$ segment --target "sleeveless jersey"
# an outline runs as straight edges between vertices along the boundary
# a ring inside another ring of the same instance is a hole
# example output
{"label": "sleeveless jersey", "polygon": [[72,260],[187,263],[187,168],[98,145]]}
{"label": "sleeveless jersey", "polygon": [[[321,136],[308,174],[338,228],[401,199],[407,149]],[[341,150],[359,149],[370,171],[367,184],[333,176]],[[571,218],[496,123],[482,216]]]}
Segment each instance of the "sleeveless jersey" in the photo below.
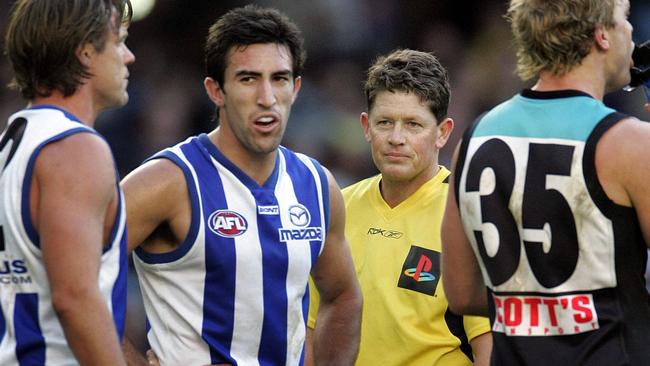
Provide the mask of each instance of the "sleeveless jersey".
{"label": "sleeveless jersey", "polygon": [[[362,318],[360,347],[356,365],[369,365],[399,366],[406,365],[471,365],[473,357],[469,341],[491,329],[487,318],[469,316],[461,317],[451,313],[443,289],[440,270],[440,228],[447,196],[449,171],[441,166],[439,172],[403,202],[392,208],[387,205],[380,192],[381,175],[365,179],[343,190],[346,209],[346,237],[349,242],[356,271],[364,299]],[[309,324],[313,329],[319,302],[318,293],[312,288]]]}
{"label": "sleeveless jersey", "polygon": [[[53,106],[38,106],[15,113],[10,117],[7,128],[0,138],[0,166],[2,170],[0,177],[0,308],[0,365],[74,365],[78,364],[68,345],[62,328],[52,306],[47,274],[42,259],[39,235],[36,231],[31,220],[29,197],[35,161],[43,146],[77,133],[98,133],[84,125],[74,116]],[[125,212],[121,190],[116,186],[120,201],[110,239],[110,245],[105,246],[101,259],[99,285],[114,319],[118,334],[121,338],[123,332],[126,306],[126,276],[127,270]]]}
{"label": "sleeveless jersey", "polygon": [[584,93],[576,91],[539,92],[526,90],[486,114],[465,134],[458,159],[456,190],[464,229],[477,257],[488,289],[494,343],[493,362],[500,365],[595,365],[650,364],[650,310],[644,277],[647,253],[635,209],[618,205],[607,197],[598,179],[595,166],[595,146],[606,131],[625,117]]}
{"label": "sleeveless jersey", "polygon": [[312,159],[280,147],[272,175],[261,187],[225,157],[209,139],[206,134],[191,138],[154,156],[168,159],[177,165],[185,175],[191,207],[191,223],[187,236],[175,251],[163,254],[148,253],[138,248],[134,257],[149,325],[148,338],[162,365],[197,365],[223,363],[242,365],[301,365],[304,359],[303,350],[308,303],[307,276],[323,248],[329,220],[329,196],[327,179],[321,166]]}

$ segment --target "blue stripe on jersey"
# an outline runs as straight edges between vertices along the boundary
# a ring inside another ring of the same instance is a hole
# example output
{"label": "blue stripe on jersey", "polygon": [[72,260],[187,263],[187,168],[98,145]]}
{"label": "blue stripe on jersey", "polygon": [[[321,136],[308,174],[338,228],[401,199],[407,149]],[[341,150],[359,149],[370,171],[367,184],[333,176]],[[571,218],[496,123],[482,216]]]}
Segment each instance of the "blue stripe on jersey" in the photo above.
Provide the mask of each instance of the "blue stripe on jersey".
{"label": "blue stripe on jersey", "polygon": [[36,158],[44,146],[55,141],[62,139],[73,134],[84,132],[89,133],[97,133],[86,126],[67,130],[46,140],[36,147],[29,159],[24,177],[23,184],[21,207],[21,214],[24,227],[29,238],[36,247],[40,248],[40,239],[37,232],[34,227],[31,219],[31,215],[29,195],[31,185],[34,166]]}
{"label": "blue stripe on jersey", "polygon": [[4,338],[5,333],[6,329],[6,321],[4,315],[4,311],[3,313],[2,309],[0,305],[0,344]]}
{"label": "blue stripe on jersey", "polygon": [[114,284],[111,296],[113,317],[119,339],[122,340],[124,332],[125,324],[127,297],[127,269],[128,265],[127,256],[127,238],[126,227],[125,230],[124,235],[120,241],[119,272]]}
{"label": "blue stripe on jersey", "polygon": [[329,193],[329,186],[327,177],[323,168],[316,160],[312,158],[311,160],[317,171],[320,178],[322,192],[323,202],[324,210],[323,208],[325,219],[325,231],[327,232],[329,229],[330,220]]}
{"label": "blue stripe on jersey", "polygon": [[[306,287],[306,289],[302,299],[302,308],[303,320],[305,325],[308,324],[309,309],[310,301],[310,288],[309,283]],[[300,359],[300,361],[299,365],[304,365],[305,349],[305,347],[303,347]],[[313,258],[312,259],[312,263],[314,263]]]}
{"label": "blue stripe on jersey", "polygon": [[35,293],[17,293],[15,299],[14,320],[15,326],[16,348],[16,355],[19,365],[45,365],[45,341],[42,334],[38,318],[38,295]]}
{"label": "blue stripe on jersey", "polygon": [[[119,222],[120,224],[122,205],[122,192],[120,187],[120,183],[119,175],[117,169],[115,169],[116,184],[117,200],[118,204],[116,210],[115,221],[110,233],[109,237],[108,242],[103,248],[102,253],[106,253],[111,249],[116,238],[119,232],[120,227]],[[127,234],[125,226],[123,236],[120,240],[126,240]]]}
{"label": "blue stripe on jersey", "polygon": [[[205,228],[205,260],[206,272],[203,303],[203,322],[201,335],[210,348],[211,364],[224,363],[237,364],[230,356],[230,351],[226,348],[231,344],[234,325],[234,300],[236,281],[235,243],[233,238],[216,237],[210,230],[207,224]],[[193,139],[191,143],[182,147],[183,152],[194,168],[199,181],[200,192],[210,192],[202,194],[203,202],[203,219],[205,223],[209,222],[209,217],[215,210],[227,208],[227,203],[220,175],[210,160],[210,151],[205,149],[205,143]],[[195,193],[196,200],[199,193]]]}
{"label": "blue stripe on jersey", "polygon": [[[541,99],[517,95],[510,100],[500,105],[485,115],[476,128],[472,137],[495,136],[493,135],[534,138],[552,138],[585,141],[593,129],[594,125],[615,110],[607,107],[601,102],[588,96],[576,96],[568,98],[554,99]],[[522,120],[529,121],[550,121],[550,124],[521,123]],[[528,96],[537,95],[529,92]]]}
{"label": "blue stripe on jersey", "polygon": [[[329,196],[328,181],[323,169],[317,161],[311,159],[320,179],[323,204],[323,218],[321,212],[318,200],[309,199],[318,195],[316,182],[311,172],[304,162],[293,153],[288,150],[283,148],[281,150],[285,158],[287,174],[290,176],[298,202],[304,205],[310,213],[311,219],[309,226],[321,226],[322,221],[325,225],[324,239],[329,226]],[[313,267],[320,253],[323,243],[322,241],[310,241],[311,261]],[[306,287],[305,294],[302,299],[302,309],[303,319],[306,325],[309,306],[309,287],[306,282]],[[304,356],[304,347],[303,349],[300,364],[303,364]]]}
{"label": "blue stripe on jersey", "polygon": [[166,150],[147,160],[163,158],[170,160],[179,167],[184,174],[190,200],[191,208],[191,221],[188,233],[186,237],[180,245],[173,251],[165,253],[149,253],[139,247],[135,248],[135,253],[143,262],[153,264],[167,263],[172,262],[181,258],[191,249],[197,235],[200,224],[199,218],[200,210],[194,179],[190,170],[182,160],[172,152]]}
{"label": "blue stripe on jersey", "polygon": [[[258,211],[257,218],[258,230],[262,252],[263,294],[264,309],[288,309],[288,299],[286,285],[288,270],[288,247],[278,242],[278,228],[282,227],[280,215],[261,215]],[[261,365],[286,365],[287,347],[287,331],[288,315],[286,311],[269,311],[264,313],[258,358]],[[256,199],[257,206],[272,205],[278,205],[273,190],[259,190],[253,193]],[[295,188],[298,182],[292,180]],[[278,155],[276,161],[281,160]]]}
{"label": "blue stripe on jersey", "polygon": [[[113,317],[119,339],[121,340],[124,332],[126,312],[127,294],[127,271],[128,265],[127,254],[127,241],[128,235],[126,226],[125,225],[123,234],[118,243],[120,249],[118,273],[117,277],[114,283],[111,296]],[[119,232],[119,224],[122,217],[123,201],[123,194],[119,184],[119,176],[116,168],[116,180],[117,178],[116,188],[118,195],[118,206],[116,211],[115,220],[109,241],[109,245],[104,248],[104,253],[112,246]]]}
{"label": "blue stripe on jersey", "polygon": [[[294,190],[299,203],[303,204],[308,210],[311,216],[311,220],[308,226],[321,226],[321,214],[318,200],[310,199],[317,196],[317,190],[316,183],[311,172],[299,158],[294,153],[282,148],[285,157],[287,172],[291,178],[294,186]],[[329,199],[327,187],[321,192],[323,195],[324,211],[327,215],[324,221],[326,222],[324,238],[326,234],[329,222]],[[312,265],[314,264],[320,252],[323,242],[319,241],[310,241],[312,257]],[[314,163],[321,179],[321,187],[327,186],[327,180],[323,171],[319,163]]]}
{"label": "blue stripe on jersey", "polygon": [[[203,147],[208,150],[209,154],[236,176],[240,182],[241,182],[251,191],[259,189],[259,184],[251,178],[219,151],[206,134],[201,134],[198,138]],[[263,188],[274,189],[278,178],[279,163],[279,159],[276,159],[275,166],[272,173],[262,186]]]}

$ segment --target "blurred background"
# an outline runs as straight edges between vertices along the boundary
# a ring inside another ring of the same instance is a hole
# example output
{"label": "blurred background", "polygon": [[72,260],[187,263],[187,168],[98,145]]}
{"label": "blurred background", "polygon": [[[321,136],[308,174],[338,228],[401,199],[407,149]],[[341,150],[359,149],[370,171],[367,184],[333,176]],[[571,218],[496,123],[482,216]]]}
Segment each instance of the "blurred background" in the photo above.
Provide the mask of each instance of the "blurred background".
{"label": "blurred background", "polygon": [[[530,85],[522,83],[515,74],[515,58],[508,25],[503,16],[507,8],[507,0],[280,0],[270,1],[259,0],[256,4],[278,8],[294,20],[302,30],[308,54],[301,91],[293,108],[283,145],[314,157],[331,170],[342,187],[376,173],[359,124],[359,114],[367,108],[361,87],[367,67],[380,55],[398,48],[413,48],[435,53],[450,72],[452,94],[449,115],[457,122],[452,138],[440,154],[441,164],[448,166],[452,151],[463,131],[483,112]],[[106,137],[113,149],[120,173],[123,177],[153,153],[195,134],[212,130],[214,107],[203,91],[203,45],[209,26],[229,9],[251,3],[237,0],[131,0],[137,13],[129,31],[128,45],[136,56],[136,62],[130,67],[129,102],[124,108],[103,112],[95,126]],[[139,348],[146,349],[144,318],[137,281],[132,270],[129,286],[129,310],[127,332]],[[26,104],[17,93],[4,87],[10,81],[11,71],[3,56],[0,63],[0,126],[4,127],[8,117]],[[632,92],[617,92],[605,97],[606,104],[649,121],[649,117],[643,110],[644,94],[638,89]],[[650,38],[650,3],[646,0],[630,0],[634,39],[638,44]],[[5,29],[12,0],[0,0],[0,28]]]}

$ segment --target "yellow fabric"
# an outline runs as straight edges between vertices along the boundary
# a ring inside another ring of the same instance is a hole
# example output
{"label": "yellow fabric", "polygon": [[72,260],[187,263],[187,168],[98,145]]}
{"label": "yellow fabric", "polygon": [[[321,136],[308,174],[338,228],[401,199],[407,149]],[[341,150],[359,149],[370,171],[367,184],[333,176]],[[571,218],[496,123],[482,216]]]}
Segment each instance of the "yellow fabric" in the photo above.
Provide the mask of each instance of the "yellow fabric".
{"label": "yellow fabric", "polygon": [[[425,365],[471,365],[470,361],[459,347],[461,341],[451,333],[445,320],[448,305],[441,281],[436,284],[434,296],[398,286],[406,259],[413,246],[422,247],[440,253],[440,229],[449,184],[444,183],[450,172],[442,166],[437,174],[404,202],[391,209],[382,198],[379,189],[380,176],[368,178],[343,190],[346,209],[346,236],[349,241],[356,270],[364,298],[360,350],[357,365],[409,366]],[[463,317],[464,332],[470,340],[490,330],[488,318],[478,317]],[[313,328],[319,302],[318,293],[310,282],[311,303],[308,322],[308,326]],[[439,269],[439,262],[433,266]],[[402,279],[407,282],[413,278]]]}

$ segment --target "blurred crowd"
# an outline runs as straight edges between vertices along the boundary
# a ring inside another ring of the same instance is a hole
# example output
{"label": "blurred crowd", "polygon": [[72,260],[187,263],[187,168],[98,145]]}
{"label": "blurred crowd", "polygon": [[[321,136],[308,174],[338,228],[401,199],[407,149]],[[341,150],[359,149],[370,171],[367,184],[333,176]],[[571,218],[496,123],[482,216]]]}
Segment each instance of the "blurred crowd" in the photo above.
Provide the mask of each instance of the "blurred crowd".
{"label": "blurred crowd", "polygon": [[[342,187],[376,173],[359,124],[359,114],[367,108],[361,85],[365,70],[377,56],[398,48],[412,48],[434,52],[448,69],[451,77],[452,97],[449,114],[457,124],[449,144],[442,151],[440,162],[448,167],[452,151],[464,129],[482,113],[528,85],[515,76],[515,58],[507,22],[503,16],[507,7],[507,0],[314,0],[306,2],[291,0],[258,0],[256,4],[275,7],[283,11],[299,25],[303,33],[308,54],[302,89],[294,106],[283,145],[315,157],[331,170]],[[214,128],[214,107],[203,91],[203,44],[208,27],[228,9],[250,3],[236,0],[206,1],[159,0],[150,15],[132,24],[127,43],[136,56],[136,62],[130,69],[129,93],[131,98],[127,107],[101,114],[96,126],[112,146],[121,176],[125,175],[153,153],[199,132],[206,132]],[[24,105],[17,92],[5,88],[12,74],[3,56],[0,63],[0,120],[3,127],[9,115]],[[650,39],[650,3],[646,0],[631,0],[634,38],[637,43]],[[641,117],[644,97],[642,90],[631,92],[617,92],[606,97],[605,103],[627,113]],[[132,280],[129,331],[144,346],[144,323],[136,280]],[[0,28],[5,29],[11,0],[1,0],[0,5]]]}

